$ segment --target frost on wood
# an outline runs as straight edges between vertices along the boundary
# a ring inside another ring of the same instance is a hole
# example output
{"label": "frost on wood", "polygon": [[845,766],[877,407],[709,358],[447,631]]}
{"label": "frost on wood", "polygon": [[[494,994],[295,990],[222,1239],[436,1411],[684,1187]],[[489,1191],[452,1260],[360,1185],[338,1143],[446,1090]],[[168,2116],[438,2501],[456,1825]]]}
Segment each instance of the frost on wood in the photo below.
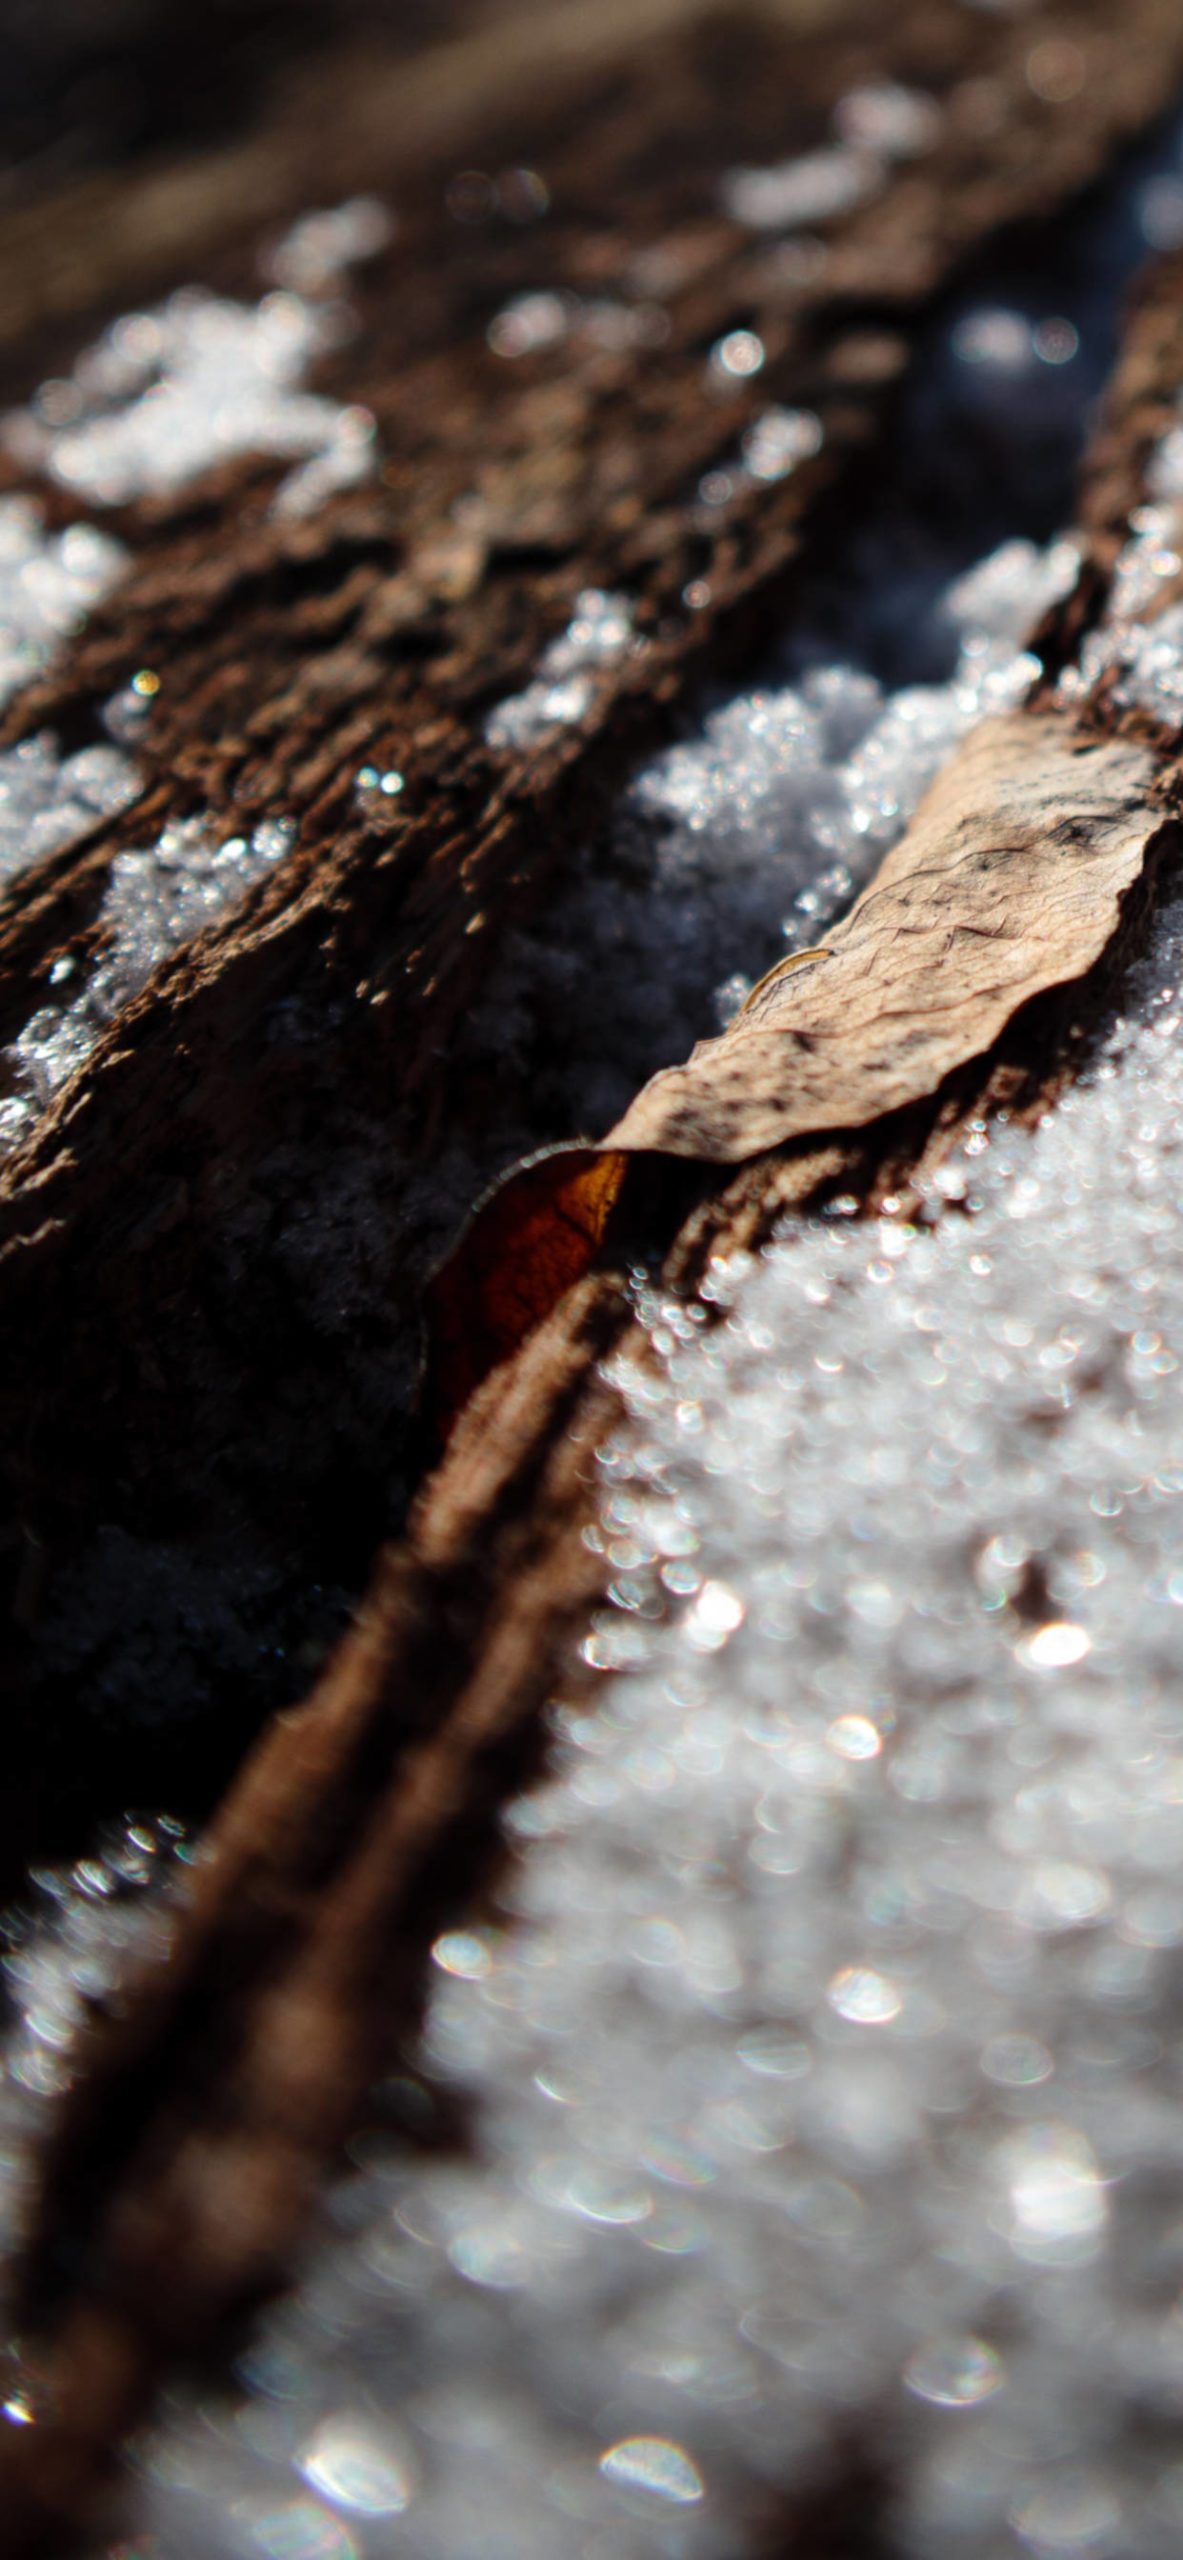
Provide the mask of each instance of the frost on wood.
{"label": "frost on wood", "polygon": [[281,485],[275,503],[282,513],[305,514],[332,490],[364,478],[374,463],[374,428],[369,414],[304,390],[304,377],[315,358],[340,338],[340,312],[289,292],[274,292],[253,309],[195,287],[182,290],[159,308],[127,316],[82,356],[70,377],[44,385],[31,409],[8,420],[9,451],[27,468],[46,469],[59,484],[93,504],[108,507],[174,488],[235,454],[256,452],[303,460]]}
{"label": "frost on wood", "polygon": [[129,564],[124,545],[83,522],[52,535],[45,532],[41,510],[29,499],[8,496],[0,500],[0,707],[41,670],[82,622],[88,610],[112,589]]}
{"label": "frost on wood", "polygon": [[[66,987],[65,1000],[40,1007],[0,1057],[0,1074],[6,1071],[14,1090],[0,1104],[0,1154],[21,1144],[55,1094],[87,1060],[101,1036],[169,954],[234,908],[291,851],[293,824],[280,818],[263,821],[248,834],[221,838],[204,817],[170,823],[153,845],[115,853],[98,913],[102,942],[100,957],[76,993],[73,988],[74,968],[60,963],[54,984]],[[60,770],[67,785],[76,766],[89,775],[97,765],[108,793],[115,787],[121,796],[105,805],[121,806],[138,788],[128,762],[114,748],[85,750]],[[55,824],[63,829],[65,812],[59,798],[54,805]]]}
{"label": "frost on wood", "polygon": [[748,167],[729,172],[721,188],[722,203],[735,220],[758,232],[793,233],[834,218],[875,198],[885,187],[891,162],[920,158],[941,139],[944,111],[932,94],[886,81],[853,88],[842,97],[833,117],[837,141],[766,168]]}
{"label": "frost on wood", "polygon": [[99,823],[130,805],[140,792],[140,780],[129,758],[112,744],[94,744],[60,757],[51,737],[41,733],[0,754],[0,884],[8,887],[38,862],[68,846]]}
{"label": "frost on wood", "polygon": [[579,722],[593,704],[595,671],[624,655],[632,637],[632,618],[627,598],[587,589],[578,597],[575,614],[565,632],[543,652],[538,675],[522,692],[499,703],[485,721],[485,737],[493,747],[516,748],[531,745],[552,730]]}

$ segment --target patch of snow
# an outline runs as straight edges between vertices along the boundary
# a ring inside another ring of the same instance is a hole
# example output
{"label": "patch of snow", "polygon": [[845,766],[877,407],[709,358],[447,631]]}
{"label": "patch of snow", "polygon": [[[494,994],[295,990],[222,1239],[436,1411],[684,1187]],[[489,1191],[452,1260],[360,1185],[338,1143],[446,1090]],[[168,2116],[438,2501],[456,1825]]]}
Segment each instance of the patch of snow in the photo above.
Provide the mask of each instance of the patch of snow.
{"label": "patch of snow", "polygon": [[64,639],[80,626],[88,611],[112,589],[127,567],[128,555],[122,543],[84,523],[73,524],[57,534],[46,533],[41,508],[23,496],[0,498],[0,706],[6,702],[50,661]]}
{"label": "patch of snow", "polygon": [[104,818],[126,807],[138,795],[141,785],[132,762],[114,745],[95,744],[60,759],[53,738],[45,732],[0,753],[0,885],[6,885],[35,863],[64,848]]}
{"label": "patch of snow", "polygon": [[[192,818],[170,823],[152,846],[121,851],[113,856],[98,919],[104,935],[100,959],[71,1001],[41,1006],[2,1057],[11,1088],[0,1104],[0,1153],[24,1143],[52,1097],[86,1061],[106,1027],[146,983],[160,962],[196,933],[219,921],[289,853],[296,829],[290,820],[264,820],[248,835],[221,839],[210,819]],[[94,749],[91,756],[114,756],[114,749]]]}
{"label": "patch of snow", "polygon": [[[89,1855],[70,1868],[46,1867],[36,1872],[30,1904],[2,1924],[0,1970],[8,2013],[0,2074],[0,2264],[10,2261],[22,2238],[38,2148],[47,2136],[53,2111],[71,2085],[75,2038],[87,2015],[112,1997],[133,1967],[165,1949],[188,1854],[182,1825],[165,1817],[130,1816],[108,1828]],[[36,2386],[24,2383],[18,2362],[7,2372],[8,2401],[0,2403],[0,2415],[11,2424],[36,2422]]]}
{"label": "patch of snow", "polygon": [[175,489],[233,455],[258,451],[304,463],[281,486],[276,502],[281,511],[304,513],[331,487],[364,478],[374,463],[374,428],[370,414],[302,388],[315,358],[340,341],[341,310],[288,291],[273,291],[252,307],[191,286],[157,307],[119,320],[78,360],[70,377],[45,384],[29,409],[8,418],[8,447],[25,467],[41,470],[92,505],[106,507]]}
{"label": "patch of snow", "polygon": [[570,625],[543,653],[537,677],[517,695],[505,699],[490,712],[484,724],[485,739],[496,748],[521,748],[582,719],[593,704],[596,673],[625,654],[633,639],[632,611],[627,597],[589,589],[579,595]]}
{"label": "patch of snow", "polygon": [[374,196],[359,196],[333,208],[310,212],[296,221],[271,252],[266,269],[278,285],[301,295],[318,295],[337,284],[350,267],[374,258],[388,245],[397,226],[387,205]]}

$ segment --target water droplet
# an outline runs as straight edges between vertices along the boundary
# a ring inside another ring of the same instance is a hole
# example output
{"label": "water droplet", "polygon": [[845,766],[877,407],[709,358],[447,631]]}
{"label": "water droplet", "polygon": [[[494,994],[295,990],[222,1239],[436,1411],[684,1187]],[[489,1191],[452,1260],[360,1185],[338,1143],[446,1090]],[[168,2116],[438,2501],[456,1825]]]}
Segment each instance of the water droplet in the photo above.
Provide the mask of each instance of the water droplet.
{"label": "water droplet", "polygon": [[1038,1669],[1056,1669],[1070,1667],[1081,1661],[1091,1651],[1092,1639],[1085,1628],[1069,1621],[1053,1620],[1040,1625],[1020,1642],[1016,1650],[1019,1659]]}
{"label": "water droplet", "polygon": [[432,1948],[433,1961],[442,1971],[464,1979],[483,1980],[493,1972],[493,1959],[491,1950],[484,1939],[471,1932],[447,1932],[437,1939]]}
{"label": "water droplet", "polygon": [[1011,2243],[1017,2252],[1039,2264],[1080,2263],[1094,2256],[1102,2243],[1108,2215],[1107,2199],[1096,2158],[1086,2138],[1069,2124],[1049,2123],[1028,2128],[1006,2145],[1005,2162],[1011,2205]]}
{"label": "water droplet", "polygon": [[298,2466],[309,2485],[333,2503],[362,2515],[390,2515],[402,2513],[413,2495],[413,2471],[394,2430],[385,2422],[380,2433],[371,2433],[347,2414],[325,2420],[300,2455]]}
{"label": "water droplet", "polygon": [[762,340],[751,330],[739,329],[729,333],[713,345],[710,357],[711,371],[725,380],[742,380],[750,377],[762,369],[765,359],[765,350]]}
{"label": "water droplet", "polygon": [[841,1969],[832,1979],[827,1990],[827,1999],[838,2015],[853,2023],[874,2025],[890,2023],[900,2015],[903,2005],[902,1996],[897,1986],[888,1976],[869,1968],[850,1966]]}
{"label": "water droplet", "polygon": [[699,1652],[713,1652],[722,1648],[743,1623],[746,1612],[744,1602],[734,1590],[721,1582],[711,1580],[705,1583],[683,1620],[683,1627],[690,1643]]}
{"label": "water droplet", "polygon": [[871,1720],[857,1713],[850,1713],[837,1718],[828,1729],[826,1738],[829,1746],[839,1757],[852,1761],[861,1761],[875,1758],[882,1750],[882,1735]]}
{"label": "water droplet", "polygon": [[603,2476],[615,2485],[649,2494],[676,2505],[692,2505],[701,2501],[705,2493],[700,2472],[681,2446],[665,2438],[643,2436],[624,2439],[601,2455],[598,2466]]}
{"label": "water droplet", "polygon": [[1006,2378],[1003,2363],[993,2348],[977,2337],[931,2338],[913,2352],[904,2369],[904,2382],[913,2395],[940,2407],[960,2409],[974,2406],[1002,2388]]}

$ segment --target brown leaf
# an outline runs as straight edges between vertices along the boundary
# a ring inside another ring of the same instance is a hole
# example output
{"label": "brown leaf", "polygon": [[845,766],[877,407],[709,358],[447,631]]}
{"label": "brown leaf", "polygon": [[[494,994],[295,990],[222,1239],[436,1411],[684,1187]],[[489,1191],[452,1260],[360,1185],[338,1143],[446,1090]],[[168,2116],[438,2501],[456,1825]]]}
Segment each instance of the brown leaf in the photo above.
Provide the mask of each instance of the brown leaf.
{"label": "brown leaf", "polygon": [[951,1071],[990,1048],[1019,1008],[1037,994],[1087,974],[1114,935],[1123,895],[1137,879],[1161,816],[1148,797],[1155,759],[1141,745],[1087,739],[1060,715],[1017,713],[986,723],[971,736],[929,792],[909,829],[813,963],[769,984],[722,1037],[698,1045],[688,1062],[652,1078],[604,1143],[615,1149],[656,1149],[717,1162],[737,1162],[802,1135],[861,1126],[935,1092]]}
{"label": "brown leaf", "polygon": [[984,723],[963,745],[926,796],[911,825],[823,950],[770,972],[724,1036],[700,1043],[687,1063],[654,1076],[600,1147],[560,1149],[519,1169],[487,1200],[434,1284],[430,1302],[437,1419],[444,1430],[481,1378],[512,1352],[594,1259],[623,1190],[629,1155],[641,1153],[733,1165],[805,1136],[860,1128],[934,1094],[954,1071],[990,1050],[1019,1009],[1042,992],[1084,978],[1116,934],[1123,898],[1138,879],[1163,815],[1150,796],[1155,757],[1127,740],[1097,741],[1059,712],[1018,712]]}
{"label": "brown leaf", "polygon": [[430,1427],[443,1440],[479,1382],[515,1350],[589,1266],[600,1245],[623,1184],[628,1158],[615,1151],[562,1147],[525,1162],[480,1204],[459,1242],[430,1284],[426,1302],[430,1345],[426,1402]]}

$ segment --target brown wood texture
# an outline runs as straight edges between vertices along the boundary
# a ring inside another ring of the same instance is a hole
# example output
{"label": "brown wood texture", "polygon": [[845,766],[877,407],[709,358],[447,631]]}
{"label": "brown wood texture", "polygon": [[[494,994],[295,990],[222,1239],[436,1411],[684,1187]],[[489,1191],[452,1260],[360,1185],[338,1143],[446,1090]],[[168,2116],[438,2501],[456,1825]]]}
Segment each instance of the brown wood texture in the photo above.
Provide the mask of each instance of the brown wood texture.
{"label": "brown wood texture", "polygon": [[[566,859],[705,673],[723,672],[759,643],[881,448],[901,351],[958,265],[1003,226],[1064,204],[1159,105],[1183,63],[1183,36],[1167,8],[1139,0],[1135,41],[1103,8],[1041,15],[1087,61],[1072,116],[1042,100],[1027,75],[1031,27],[931,7],[842,14],[814,38],[789,21],[653,11],[586,60],[551,56],[516,109],[482,28],[410,80],[409,212],[390,256],[357,286],[362,334],[326,369],[332,389],[369,402],[388,456],[381,483],[284,530],[266,519],[273,472],[247,463],[121,523],[138,561],[64,663],[10,714],[7,736],[43,724],[87,736],[96,705],[141,665],[163,677],[145,801],[0,906],[0,990],[9,1033],[52,958],[95,944],[94,909],[112,849],[142,840],[178,794],[241,819],[290,810],[298,847],[283,872],[223,927],[179,953],[114,1027],[0,1186],[0,1411],[12,1553],[49,1558],[8,1644],[13,1752],[35,1771],[10,1813],[10,1859],[97,1795],[99,1753],[44,1670],[60,1556],[72,1560],[112,1517],[131,1531],[165,1517],[180,1544],[227,1539],[273,1558],[293,1619],[299,1594],[344,1544],[354,1569],[379,1540],[420,1282],[399,1215],[408,1173],[472,1105],[449,1081],[448,1040],[502,933],[561,879]],[[467,1405],[447,1453],[306,1703],[279,1716],[215,1816],[171,1959],[96,2025],[50,2163],[26,2293],[47,2380],[42,2423],[0,2441],[0,2551],[63,2549],[109,2511],[112,2453],[171,2362],[211,2347],[280,2274],[318,2179],[390,2038],[413,2019],[428,1940],[478,1890],[496,1854],[496,1811],[539,1747],[539,1711],[600,1586],[583,1533],[594,1497],[594,1448],[613,1426],[599,1363],[631,1331],[628,1271],[640,1259],[687,1287],[713,1252],[755,1244],[791,1209],[843,1188],[874,1200],[988,1107],[1038,1112],[1071,1062],[1172,854],[1175,770],[1164,740],[1106,744],[1105,704],[1074,734],[1078,760],[1109,768],[1120,821],[1085,811],[1062,777],[1065,722],[1043,708],[1018,716],[1034,788],[1047,791],[1007,899],[1045,901],[1040,853],[1064,818],[1095,884],[1050,964],[1018,974],[917,1075],[887,1077],[852,1111],[847,1055],[807,1121],[751,1122],[734,1155],[755,1160],[702,1169],[644,1154],[601,1234],[598,1258]],[[949,94],[943,154],[836,230],[822,282],[788,286],[715,204],[719,171],[818,139],[832,99],[855,75],[923,77]],[[642,651],[606,675],[588,720],[546,751],[503,761],[480,742],[480,713],[524,681],[576,593],[591,582],[635,596]],[[672,333],[660,352],[578,352],[559,385],[486,349],[488,317],[514,291],[541,282],[614,291],[662,251]],[[756,324],[770,349],[760,402],[817,406],[829,430],[818,466],[705,524],[694,495],[700,471],[731,447],[747,415],[744,394],[722,413],[704,355],[725,327]],[[1154,302],[1136,322],[1087,485],[1097,557],[1047,642],[1097,608],[1150,430],[1178,379],[1178,337]],[[288,1285],[284,1221],[330,1215],[341,1152],[362,1157],[369,1260],[364,1289],[334,1341]],[[202,271],[247,289],[247,231],[308,199],[297,112],[261,143],[267,177],[185,175],[205,207]],[[211,1792],[274,1694],[291,1685],[243,1682],[177,1734],[114,1742],[119,1792],[198,1765]],[[544,164],[557,208],[528,250],[519,236],[461,240],[437,207],[463,143],[477,165]],[[891,860],[892,893],[910,897],[964,823],[987,855],[1014,837],[1012,808],[983,826],[988,741],[968,752]],[[317,195],[375,182],[374,77],[326,104]],[[377,829],[357,812],[352,777],[364,759],[399,764],[399,816]],[[34,334],[17,275],[24,246],[0,258],[11,370]],[[127,264],[54,310],[87,336],[103,295],[123,294]],[[41,213],[68,267],[87,191]],[[67,1817],[37,1803],[39,1770],[58,1783],[65,1745]],[[157,291],[173,269],[142,248],[136,289]]]}
{"label": "brown wood texture", "polygon": [[[112,854],[196,806],[231,828],[283,811],[299,823],[293,856],[238,912],[165,963],[0,1179],[0,1561],[8,1581],[1,1664],[13,1743],[0,1847],[4,1875],[131,1796],[205,1810],[266,1712],[297,1697],[414,1480],[408,1423],[426,1242],[411,1203],[452,1128],[495,1148],[497,1113],[513,1118],[513,1064],[492,1103],[455,1072],[450,1035],[488,975],[506,926],[550,896],[633,762],[663,736],[702,679],[739,664],[778,626],[806,554],[820,556],[867,477],[909,338],[941,287],[1005,227],[1063,205],[1160,106],[1183,62],[1178,15],[1164,0],[1140,0],[1118,29],[1107,6],[1048,7],[1035,30],[931,0],[909,7],[715,12],[650,4],[482,20],[411,61],[348,57],[294,82],[266,128],[184,163],[89,179],[10,221],[0,245],[0,344],[12,397],[66,364],[107,312],[195,273],[226,291],[258,291],[257,246],[307,203],[375,184],[395,198],[401,226],[389,252],[357,277],[358,334],[322,366],[323,387],[374,410],[385,458],[380,478],[294,526],[267,516],[276,467],[244,458],[175,495],[115,512],[135,566],[74,647],[6,716],[5,740],[44,725],[81,744],[107,695],[145,665],[159,673],[140,803],[0,898],[0,1037],[11,1037],[44,999],[51,965],[102,950],[97,910]],[[728,165],[816,143],[852,78],[920,78],[945,102],[944,138],[873,206],[829,225],[822,263],[802,275],[720,214],[717,181]],[[494,754],[480,735],[484,710],[522,683],[588,583],[631,594],[641,649],[606,673],[586,721],[539,752]],[[495,356],[487,321],[516,290],[549,286],[664,308],[666,342],[613,352],[576,333],[560,364]],[[774,398],[815,407],[827,431],[817,462],[718,511],[698,503],[701,473],[733,450],[752,409]],[[444,198],[457,166],[543,168],[553,208],[542,226],[457,224]],[[769,352],[761,379],[720,400],[707,350],[736,323],[757,325]],[[1071,101],[1048,99],[1028,77],[1035,44],[1074,48],[1081,84]],[[377,820],[359,804],[352,777],[371,758],[404,771],[406,790]]]}

